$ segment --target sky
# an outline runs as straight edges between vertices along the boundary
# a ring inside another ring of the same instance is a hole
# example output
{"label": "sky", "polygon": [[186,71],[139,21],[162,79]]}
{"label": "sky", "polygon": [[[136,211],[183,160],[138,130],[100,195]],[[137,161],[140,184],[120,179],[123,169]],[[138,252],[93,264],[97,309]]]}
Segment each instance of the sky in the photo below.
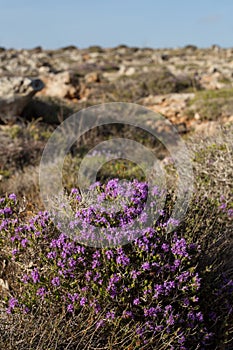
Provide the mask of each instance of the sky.
{"label": "sky", "polygon": [[104,47],[113,47],[123,44],[130,46],[160,48],[168,48],[181,47],[191,44],[201,47],[209,47],[214,44],[224,47],[233,47],[233,0],[227,0],[129,0],[26,0],[0,0],[0,46],[7,48],[32,48],[40,45],[45,49],[54,49],[72,45],[82,48],[86,48],[93,45],[98,45]]}

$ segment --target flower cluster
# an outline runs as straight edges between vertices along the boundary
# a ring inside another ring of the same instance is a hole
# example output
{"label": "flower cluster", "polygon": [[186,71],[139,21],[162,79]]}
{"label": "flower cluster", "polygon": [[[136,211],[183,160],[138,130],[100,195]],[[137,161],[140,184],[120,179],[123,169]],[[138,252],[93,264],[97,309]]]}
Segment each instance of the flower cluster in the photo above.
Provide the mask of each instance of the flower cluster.
{"label": "flower cluster", "polygon": [[[171,344],[171,348],[184,349],[192,342],[208,338],[199,304],[199,292],[201,281],[191,259],[196,250],[196,246],[174,232],[167,235],[166,228],[171,221],[165,219],[164,213],[160,211],[159,219],[148,223],[146,217],[142,220],[141,215],[148,196],[148,185],[135,180],[131,183],[121,183],[115,178],[104,185],[97,183],[91,187],[99,200],[86,208],[76,188],[71,191],[71,202],[76,208],[76,222],[70,222],[70,227],[76,226],[80,231],[82,236],[89,240],[96,238],[90,227],[100,228],[107,239],[108,245],[98,248],[82,245],[79,238],[72,238],[65,232],[58,231],[47,212],[40,212],[25,224],[13,217],[16,198],[12,194],[5,202],[1,199],[1,229],[10,240],[12,248],[12,259],[27,259],[34,262],[23,273],[21,279],[22,288],[27,292],[15,299],[9,300],[8,312],[13,312],[17,307],[26,310],[41,302],[53,304],[55,300],[66,307],[67,313],[74,314],[85,308],[92,309],[97,316],[102,315],[98,320],[97,327],[102,328],[115,322],[124,327],[125,323],[134,322],[137,327],[137,336],[145,342],[151,335],[159,342],[162,334],[168,337],[172,334],[176,334]],[[153,189],[150,210],[156,214],[157,206],[161,192],[157,189]],[[121,233],[129,238],[128,244],[110,246],[111,242],[118,243],[114,237],[120,228]],[[130,223],[139,220],[136,229],[130,229]]]}
{"label": "flower cluster", "polygon": [[[147,218],[146,207],[148,199],[148,185],[145,183],[141,183],[136,180],[129,182],[120,182],[119,179],[112,179],[104,186],[97,182],[90,187],[92,195],[88,199],[88,206],[77,193],[77,189],[72,189],[71,193],[70,202],[74,207],[78,205],[78,209],[76,212],[75,219],[68,223],[70,229],[85,245],[93,245],[93,241],[95,246],[114,246],[122,244],[123,242],[130,241],[135,237],[141,234],[140,227],[145,224]],[[150,207],[150,212],[154,209]],[[131,226],[133,223],[133,229]]]}

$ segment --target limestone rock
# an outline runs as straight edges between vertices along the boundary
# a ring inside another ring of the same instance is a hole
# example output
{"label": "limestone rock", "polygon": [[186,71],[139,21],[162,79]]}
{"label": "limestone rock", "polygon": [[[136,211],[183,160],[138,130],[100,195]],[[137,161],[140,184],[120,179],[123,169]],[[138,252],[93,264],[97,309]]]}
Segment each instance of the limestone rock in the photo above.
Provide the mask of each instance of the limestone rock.
{"label": "limestone rock", "polygon": [[79,98],[79,89],[80,89],[78,77],[77,79],[73,74],[68,71],[63,71],[65,72],[56,73],[52,73],[44,75],[41,75],[41,79],[43,80],[45,84],[45,88],[41,92],[39,95],[62,98],[66,98],[70,99]]}
{"label": "limestone rock", "polygon": [[2,77],[0,80],[0,119],[5,122],[11,118],[15,116],[19,116],[22,112],[25,107],[31,100],[33,96],[44,88],[44,84],[42,80],[38,79],[32,79],[21,77]]}
{"label": "limestone rock", "polygon": [[85,82],[87,83],[100,82],[100,74],[97,72],[91,72],[85,75]]}

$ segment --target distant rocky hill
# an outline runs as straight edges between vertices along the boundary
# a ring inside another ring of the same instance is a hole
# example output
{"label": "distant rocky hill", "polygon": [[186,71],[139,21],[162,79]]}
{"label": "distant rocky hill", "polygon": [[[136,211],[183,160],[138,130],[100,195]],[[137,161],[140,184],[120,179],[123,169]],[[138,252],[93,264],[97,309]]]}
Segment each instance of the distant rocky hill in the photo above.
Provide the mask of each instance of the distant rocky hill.
{"label": "distant rocky hill", "polygon": [[[41,118],[47,122],[56,122],[76,111],[88,106],[105,102],[116,102],[121,101],[138,103],[161,113],[170,119],[175,124],[182,125],[181,130],[186,131],[197,128],[205,122],[232,121],[233,117],[233,48],[223,49],[215,45],[206,49],[200,49],[191,45],[182,48],[170,49],[157,49],[129,47],[122,45],[117,47],[104,49],[98,46],[93,46],[86,49],[79,49],[73,46],[66,47],[58,50],[44,50],[40,47],[29,50],[0,49],[0,117],[2,122],[13,121],[19,115],[28,118]],[[25,78],[38,83],[37,88],[32,88],[33,83],[27,83],[30,87],[25,87]],[[9,89],[9,78],[13,83]],[[6,90],[6,80],[8,85]]]}

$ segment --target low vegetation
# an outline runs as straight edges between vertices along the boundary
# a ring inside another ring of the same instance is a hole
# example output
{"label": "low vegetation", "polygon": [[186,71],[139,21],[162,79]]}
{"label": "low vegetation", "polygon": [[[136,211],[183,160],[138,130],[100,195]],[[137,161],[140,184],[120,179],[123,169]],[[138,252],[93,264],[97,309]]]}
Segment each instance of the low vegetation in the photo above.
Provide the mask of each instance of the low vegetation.
{"label": "low vegetation", "polygon": [[[230,349],[232,345],[233,330],[232,319],[233,283],[232,266],[232,221],[233,213],[232,190],[232,126],[221,130],[218,137],[206,140],[190,139],[187,143],[191,153],[195,178],[195,190],[184,220],[178,222],[170,217],[176,198],[172,185],[167,191],[156,187],[152,191],[153,196],[150,211],[154,220],[149,221],[147,216],[139,216],[143,210],[149,189],[142,173],[136,165],[121,160],[108,162],[98,173],[99,182],[92,186],[93,197],[87,196],[76,188],[72,188],[72,175],[78,168],[82,157],[68,156],[64,168],[64,180],[69,198],[69,202],[76,214],[75,219],[67,222],[67,227],[75,233],[75,239],[70,238],[69,231],[61,233],[54,224],[51,216],[45,211],[34,208],[13,193],[2,196],[0,203],[0,225],[1,229],[0,248],[1,259],[4,263],[10,290],[5,292],[1,314],[1,348],[16,349],[164,349]],[[166,165],[168,179],[172,179],[174,173],[172,161]],[[131,230],[126,225],[132,222],[137,222],[137,229]],[[126,236],[131,238],[125,245],[120,244]],[[128,183],[122,183],[120,179],[129,179]],[[2,279],[6,278],[2,267]],[[159,206],[164,200],[163,210]],[[166,229],[173,224],[173,230]]]}

